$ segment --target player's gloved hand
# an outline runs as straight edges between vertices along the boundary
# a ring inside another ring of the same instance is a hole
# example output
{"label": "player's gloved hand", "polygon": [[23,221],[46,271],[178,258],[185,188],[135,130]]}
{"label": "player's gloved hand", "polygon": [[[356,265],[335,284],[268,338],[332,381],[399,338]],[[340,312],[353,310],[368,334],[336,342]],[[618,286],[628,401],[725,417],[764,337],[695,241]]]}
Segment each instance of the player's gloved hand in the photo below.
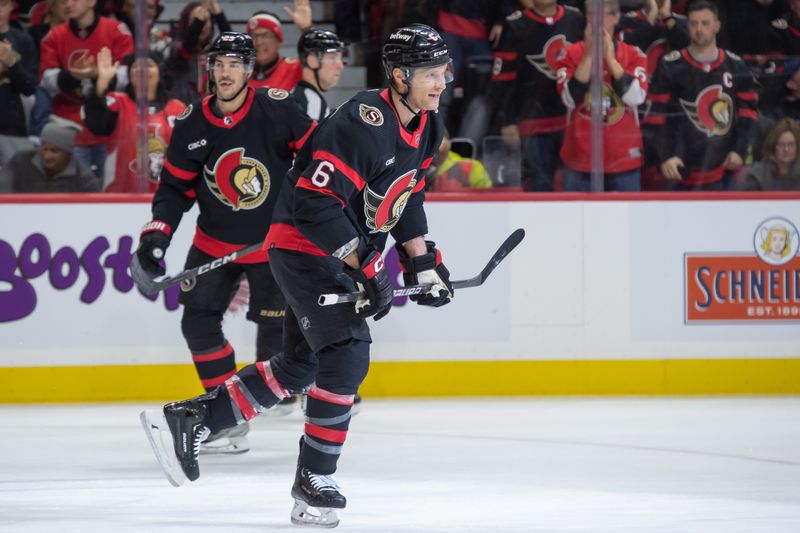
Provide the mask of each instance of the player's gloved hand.
{"label": "player's gloved hand", "polygon": [[409,296],[411,300],[416,302],[420,305],[438,307],[449,303],[454,292],[450,279],[450,274],[447,268],[443,265],[440,252],[432,241],[426,241],[427,253],[413,258],[409,257],[402,244],[395,244],[398,252],[405,285],[433,284],[431,288],[422,294]]}
{"label": "player's gloved hand", "polygon": [[359,269],[355,270],[347,269],[350,276],[356,283],[358,290],[365,292],[365,297],[355,302],[355,311],[357,316],[365,318],[374,315],[376,321],[387,315],[391,308],[393,296],[393,289],[386,271],[383,258],[378,251],[371,251],[361,263]]}
{"label": "player's gloved hand", "polygon": [[163,259],[170,242],[171,229],[169,225],[160,221],[154,220],[145,224],[140,235],[140,243],[135,253],[142,267],[145,271],[158,276],[165,274],[165,269],[162,265],[161,260]]}

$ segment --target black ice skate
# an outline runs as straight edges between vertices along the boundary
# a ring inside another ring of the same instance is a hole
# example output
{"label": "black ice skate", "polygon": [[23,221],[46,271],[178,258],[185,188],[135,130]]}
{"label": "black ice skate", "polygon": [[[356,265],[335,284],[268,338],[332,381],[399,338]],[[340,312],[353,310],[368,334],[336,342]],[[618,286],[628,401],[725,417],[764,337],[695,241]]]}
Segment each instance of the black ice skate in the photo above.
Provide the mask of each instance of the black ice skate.
{"label": "black ice skate", "polygon": [[200,398],[166,404],[162,412],[151,410],[143,411],[139,416],[156,457],[170,483],[175,486],[181,486],[186,480],[195,481],[199,476],[198,456],[200,443],[208,437],[210,431],[204,424],[206,409],[205,403]]}
{"label": "black ice skate", "polygon": [[346,499],[339,491],[339,486],[332,475],[320,475],[310,472],[307,468],[299,466],[291,493],[295,501],[294,507],[291,513],[291,522],[297,525],[333,528],[339,524],[339,519],[335,509],[345,509]]}

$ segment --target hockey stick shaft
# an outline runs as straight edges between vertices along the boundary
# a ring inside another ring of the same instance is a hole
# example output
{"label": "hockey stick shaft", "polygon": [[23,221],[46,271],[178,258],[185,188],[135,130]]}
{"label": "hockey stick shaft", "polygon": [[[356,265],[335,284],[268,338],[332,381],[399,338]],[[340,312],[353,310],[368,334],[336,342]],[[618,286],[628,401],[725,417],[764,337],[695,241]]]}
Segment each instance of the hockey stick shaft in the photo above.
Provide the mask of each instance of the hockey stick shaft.
{"label": "hockey stick shaft", "polygon": [[151,279],[150,274],[144,270],[140,263],[136,254],[133,255],[130,266],[130,272],[138,288],[147,294],[153,294],[180,283],[185,280],[191,279],[216,269],[237,259],[255,252],[263,248],[263,243],[256,243],[223,256],[215,259],[205,264],[187,270],[175,276],[160,280]]}
{"label": "hockey stick shaft", "polygon": [[[520,228],[513,232],[501,245],[481,272],[472,278],[452,282],[453,289],[459,289],[479,286],[483,284],[491,273],[503,260],[523,239],[525,235],[524,229]],[[317,303],[321,306],[325,306],[356,301],[365,297],[364,292],[351,292],[353,293],[321,294]],[[431,284],[404,286],[393,291],[393,297],[408,296],[421,294],[432,288]]]}

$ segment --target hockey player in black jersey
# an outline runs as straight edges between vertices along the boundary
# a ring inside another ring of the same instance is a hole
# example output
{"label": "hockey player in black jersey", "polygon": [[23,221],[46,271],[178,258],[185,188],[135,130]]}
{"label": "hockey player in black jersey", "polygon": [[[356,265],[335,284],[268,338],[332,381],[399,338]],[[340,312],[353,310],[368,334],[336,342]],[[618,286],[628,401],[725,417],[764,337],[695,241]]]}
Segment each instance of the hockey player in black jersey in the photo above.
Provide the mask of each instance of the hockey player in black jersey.
{"label": "hockey player in black jersey", "polygon": [[[184,266],[189,269],[263,240],[267,232],[276,198],[296,152],[310,135],[315,123],[304,114],[285,90],[256,90],[247,87],[247,80],[252,71],[254,52],[250,36],[226,31],[215,41],[208,55],[208,69],[213,86],[213,94],[191,105],[178,117],[152,204],[152,220],[144,226],[136,256],[142,267],[153,274],[164,274],[161,262],[184,212],[197,201],[199,212],[193,243]],[[280,351],[285,301],[270,272],[265,251],[243,257],[181,285],[180,301],[183,306],[182,329],[203,387],[210,392],[236,372],[234,349],[224,336],[221,325],[224,313],[244,276],[248,279],[250,291],[248,319],[260,325],[263,332],[259,339],[256,358],[263,361]],[[241,453],[249,449],[244,435],[228,435],[225,439],[211,439],[203,451]],[[237,429],[243,434],[247,425]]]}
{"label": "hockey player in black jersey", "polygon": [[297,43],[298,57],[303,66],[302,77],[292,92],[301,108],[313,119],[319,122],[330,114],[331,110],[323,94],[337,85],[344,67],[343,56],[345,46],[337,34],[331,31],[312,28],[301,35]]}
{"label": "hockey player in black jersey", "polygon": [[[366,317],[382,318],[391,310],[392,289],[381,252],[390,233],[395,238],[405,284],[432,283],[430,291],[411,298],[419,304],[438,307],[449,302],[453,294],[448,272],[434,243],[424,239],[428,230],[424,207],[424,171],[439,147],[444,128],[436,112],[445,84],[452,80],[448,50],[437,31],[418,24],[394,30],[383,47],[383,59],[390,89],[360,92],[325,120],[299,153],[278,201],[266,243],[272,271],[287,300],[283,353],[241,370],[208,395],[164,406],[165,423],[155,412],[143,412],[143,422],[163,469],[174,485],[199,478],[197,451],[206,434],[246,422],[294,391],[308,390],[305,433],[301,440],[295,481],[291,491],[296,503],[291,515],[293,523],[331,527],[338,525],[336,511],[347,504],[333,476],[347,435],[354,396],[367,373],[371,338]],[[351,309],[316,304],[320,293],[358,291],[366,293]]]}

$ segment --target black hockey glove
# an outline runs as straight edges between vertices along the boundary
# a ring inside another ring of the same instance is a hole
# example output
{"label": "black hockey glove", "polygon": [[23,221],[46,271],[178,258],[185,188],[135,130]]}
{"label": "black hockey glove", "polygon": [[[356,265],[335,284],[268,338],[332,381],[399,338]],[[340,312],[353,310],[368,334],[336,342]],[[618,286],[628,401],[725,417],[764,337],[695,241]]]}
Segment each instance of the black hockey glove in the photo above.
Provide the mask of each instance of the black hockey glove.
{"label": "black hockey glove", "polygon": [[357,316],[365,318],[374,315],[376,321],[387,315],[391,308],[393,296],[393,289],[386,271],[383,258],[378,251],[373,251],[362,261],[359,270],[347,269],[349,275],[355,282],[359,291],[365,292],[365,298],[358,300],[355,304],[355,312]]}
{"label": "black hockey glove", "polygon": [[433,284],[431,288],[422,294],[409,296],[411,300],[416,302],[420,305],[438,307],[449,303],[453,295],[453,290],[448,269],[443,264],[441,258],[441,252],[435,247],[435,243],[431,241],[426,241],[427,253],[410,259],[401,243],[395,244],[398,252],[405,285]]}
{"label": "black hockey glove", "polygon": [[154,220],[149,222],[144,226],[140,235],[140,243],[135,253],[142,267],[145,271],[158,276],[165,274],[165,269],[162,262],[170,242],[171,229],[169,225],[163,222]]}

